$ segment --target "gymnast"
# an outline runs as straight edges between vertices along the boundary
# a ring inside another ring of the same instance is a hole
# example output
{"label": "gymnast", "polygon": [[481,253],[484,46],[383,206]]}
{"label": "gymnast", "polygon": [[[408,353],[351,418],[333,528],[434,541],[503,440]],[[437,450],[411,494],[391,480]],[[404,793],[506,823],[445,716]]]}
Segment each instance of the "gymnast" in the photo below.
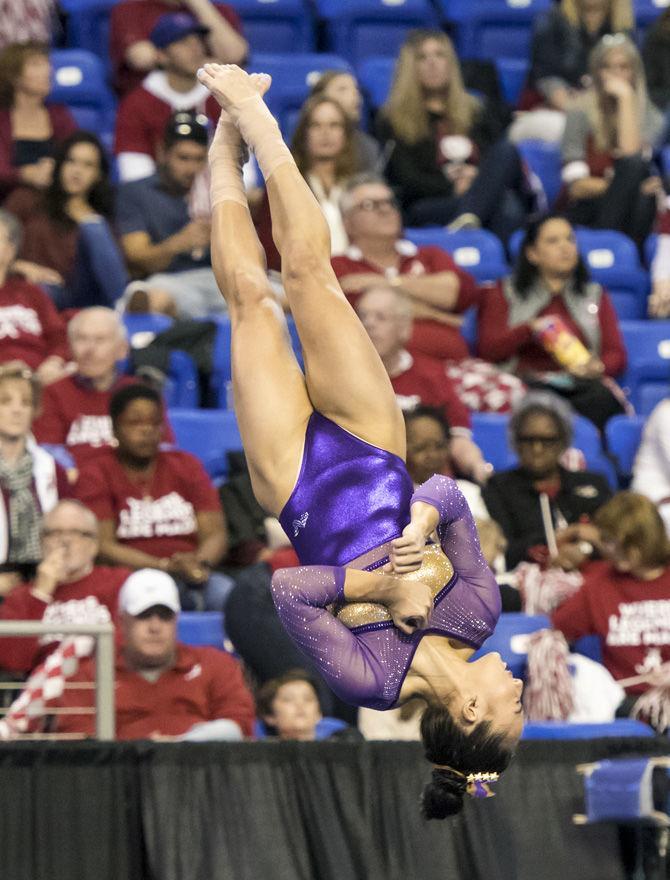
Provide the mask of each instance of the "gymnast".
{"label": "gymnast", "polygon": [[[423,814],[428,818],[441,818],[461,810],[465,793],[483,795],[509,762],[522,729],[521,682],[514,679],[497,653],[466,662],[492,632],[500,613],[499,589],[481,553],[470,510],[453,480],[435,475],[415,492],[405,466],[405,428],[388,376],[366,333],[343,294],[331,268],[329,232],[321,210],[298,169],[263,98],[272,80],[265,74],[248,74],[233,65],[207,64],[197,75],[223,108],[210,151],[212,203],[212,259],[217,282],[227,302],[232,328],[232,372],[235,407],[255,495],[262,507],[278,516],[303,565],[274,573],[272,592],[279,616],[296,645],[315,663],[335,693],[349,703],[386,710],[418,697],[427,703],[420,729],[427,759],[433,764],[432,781],[422,792]],[[293,354],[284,317],[266,277],[264,259],[249,212],[241,177],[245,145],[253,150],[266,181],[275,243],[281,255],[283,284],[302,344],[304,375]],[[440,543],[427,543],[436,532]]]}

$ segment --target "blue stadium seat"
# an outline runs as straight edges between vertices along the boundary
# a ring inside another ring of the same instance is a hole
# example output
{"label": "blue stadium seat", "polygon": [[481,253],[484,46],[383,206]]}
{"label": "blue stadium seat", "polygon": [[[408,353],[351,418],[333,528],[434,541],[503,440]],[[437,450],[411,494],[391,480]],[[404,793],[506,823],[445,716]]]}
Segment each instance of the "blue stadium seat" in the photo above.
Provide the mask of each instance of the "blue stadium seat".
{"label": "blue stadium seat", "polygon": [[620,383],[628,390],[630,399],[639,414],[648,415],[656,404],[670,392],[670,320],[648,321],[623,321],[619,323],[628,354],[628,367]]}
{"label": "blue stadium seat", "polygon": [[644,257],[645,265],[650,269],[655,256],[658,242],[658,236],[656,233],[652,233],[646,238],[644,246]]}
{"label": "blue stadium seat", "polygon": [[492,464],[496,471],[508,469],[514,467],[517,460],[513,451],[509,448],[507,432],[508,422],[508,416],[501,414],[472,412],[472,424],[473,440],[482,451],[485,459]]}
{"label": "blue stadium seat", "polygon": [[512,105],[516,105],[518,101],[526,81],[530,64],[528,58],[500,57],[495,59],[498,75],[505,100]]}
{"label": "blue stadium seat", "polygon": [[430,0],[315,0],[317,14],[326,24],[327,49],[349,59],[354,65],[370,56],[383,54],[395,57],[410,30],[414,28],[438,26],[438,19]]}
{"label": "blue stadium seat", "polygon": [[616,459],[618,471],[626,486],[632,476],[633,463],[641,440],[645,419],[640,416],[632,417],[622,415],[614,417],[608,421],[605,431],[606,440],[609,451]]}
{"label": "blue stadium seat", "polygon": [[536,140],[527,140],[518,142],[517,146],[521,155],[531,170],[537,175],[543,186],[549,208],[553,206],[562,186],[560,149],[558,145]]}
{"label": "blue stadium seat", "polygon": [[52,68],[52,90],[49,97],[49,102],[67,105],[81,128],[96,133],[109,146],[114,127],[115,98],[106,84],[104,68],[99,58],[91,52],[81,49],[52,50],[50,57]]}
{"label": "blue stadium seat", "polygon": [[643,29],[655,21],[668,6],[667,0],[633,0],[633,8],[635,17],[635,21],[638,29]]}
{"label": "blue stadium seat", "polygon": [[234,411],[218,410],[193,410],[170,409],[167,416],[175,434],[177,447],[198,457],[202,462],[210,476],[215,477],[225,476],[227,468],[226,455],[228,451],[237,451],[243,448]]}
{"label": "blue stadium seat", "polygon": [[361,89],[370,108],[376,110],[384,104],[387,99],[392,83],[396,60],[392,57],[381,56],[367,58],[358,64],[356,70]]}
{"label": "blue stadium seat", "polygon": [[651,727],[638,720],[626,718],[619,718],[611,722],[597,723],[577,723],[562,721],[531,722],[525,725],[522,734],[522,739],[594,739],[604,737],[651,737],[655,735]]}
{"label": "blue stadium seat", "polygon": [[84,49],[96,55],[101,61],[106,73],[110,73],[109,44],[109,20],[112,8],[120,0],[60,0],[60,6],[67,15],[66,33],[68,46]]}
{"label": "blue stadium seat", "polygon": [[515,677],[523,678],[526,668],[528,645],[528,636],[534,632],[549,627],[549,618],[543,615],[532,616],[519,613],[502,613],[493,634],[489,637],[481,648],[473,655],[473,660],[492,652],[498,652],[506,663]]}
{"label": "blue stadium seat", "polygon": [[[193,360],[186,352],[175,350],[170,353],[166,381],[162,391],[163,396],[166,406],[177,408],[194,408],[198,406],[199,394],[199,385],[197,369]],[[132,370],[132,364],[130,358],[126,358],[117,362],[117,369],[121,372],[130,374]]]}
{"label": "blue stadium seat", "polygon": [[177,621],[177,640],[189,645],[202,646],[209,646],[224,649],[226,638],[224,627],[224,617],[221,612],[207,611],[205,612],[181,612]]}
{"label": "blue stadium seat", "polygon": [[[315,737],[316,740],[327,739],[333,734],[348,727],[346,722],[341,719],[329,716],[325,716],[316,724]],[[253,734],[256,739],[261,739],[266,738],[270,735],[267,727],[261,718],[257,718],[254,722]]]}
{"label": "blue stadium seat", "polygon": [[458,266],[471,274],[480,282],[492,280],[503,277],[510,272],[507,264],[503,247],[499,239],[492,233],[486,230],[463,230],[451,233],[440,227],[427,227],[425,228],[408,228],[404,230],[405,237],[418,246],[437,245],[450,253]]}
{"label": "blue stadium seat", "polygon": [[[217,406],[222,409],[232,409],[232,404],[230,399],[231,363],[231,329],[230,320],[227,315],[210,315],[205,320],[213,322],[217,325],[212,354],[212,362],[213,366],[209,382],[209,390]],[[293,319],[288,316],[287,323],[293,350],[300,365],[303,364],[300,340]]]}
{"label": "blue stadium seat", "polygon": [[170,328],[174,320],[166,315],[158,314],[130,313],[123,313],[123,321],[131,346],[133,345],[133,337],[137,334],[157,334]]}
{"label": "blue stadium seat", "polygon": [[310,4],[304,0],[235,0],[232,5],[243,21],[244,34],[254,52],[292,53],[299,52],[313,52],[315,48],[315,36],[314,21],[311,14]]}
{"label": "blue stadium seat", "polygon": [[291,130],[297,114],[313,86],[325,70],[336,69],[351,72],[351,67],[345,59],[336,55],[321,53],[295,53],[291,55],[254,53],[247,68],[252,71],[269,73],[273,78],[273,84],[267,96],[267,104],[278,119],[280,126],[285,134]]}
{"label": "blue stadium seat", "polygon": [[447,19],[456,25],[456,45],[460,56],[464,58],[478,58],[495,60],[502,57],[515,58],[528,58],[530,54],[530,43],[533,20],[537,14],[551,6],[551,0],[526,0],[522,2],[514,0],[437,0],[438,8]]}

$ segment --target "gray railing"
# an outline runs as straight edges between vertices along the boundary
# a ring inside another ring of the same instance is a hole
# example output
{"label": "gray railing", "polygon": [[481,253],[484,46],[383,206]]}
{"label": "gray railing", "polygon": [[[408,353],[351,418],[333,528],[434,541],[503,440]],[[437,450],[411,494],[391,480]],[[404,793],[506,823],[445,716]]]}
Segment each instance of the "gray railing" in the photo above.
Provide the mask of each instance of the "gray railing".
{"label": "gray railing", "polygon": [[87,624],[45,623],[34,621],[0,620],[0,637],[35,636],[61,634],[65,636],[74,635],[93,636],[96,640],[95,684],[96,688],[96,737],[100,740],[113,740],[115,736],[114,699],[114,627],[112,623]]}

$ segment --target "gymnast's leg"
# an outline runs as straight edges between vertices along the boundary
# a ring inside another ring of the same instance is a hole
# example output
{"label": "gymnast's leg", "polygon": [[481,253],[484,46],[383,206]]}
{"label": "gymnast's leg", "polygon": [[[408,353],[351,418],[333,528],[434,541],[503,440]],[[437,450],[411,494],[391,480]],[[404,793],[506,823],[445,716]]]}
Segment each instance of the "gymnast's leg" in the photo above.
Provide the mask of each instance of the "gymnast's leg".
{"label": "gymnast's leg", "polygon": [[231,115],[246,142],[253,148],[264,175],[269,196],[275,241],[281,254],[284,285],[303,348],[307,388],[313,407],[346,429],[374,445],[405,457],[405,434],[403,422],[388,376],[366,333],[342,292],[330,264],[330,244],[328,228],[320,208],[282,140],[278,127],[261,98],[252,91],[252,82],[248,75],[233,65],[206,65],[199,77]]}
{"label": "gymnast's leg", "polygon": [[[267,281],[263,253],[250,216],[241,177],[241,141],[237,131],[223,110],[210,151],[210,165],[212,181],[212,262],[217,282],[227,302],[232,328],[232,372],[235,407],[255,495],[265,509],[277,516],[288,499],[299,470],[307,422],[313,409],[308,396],[303,375],[293,354],[283,314]],[[269,81],[254,76],[253,88],[265,89]]]}

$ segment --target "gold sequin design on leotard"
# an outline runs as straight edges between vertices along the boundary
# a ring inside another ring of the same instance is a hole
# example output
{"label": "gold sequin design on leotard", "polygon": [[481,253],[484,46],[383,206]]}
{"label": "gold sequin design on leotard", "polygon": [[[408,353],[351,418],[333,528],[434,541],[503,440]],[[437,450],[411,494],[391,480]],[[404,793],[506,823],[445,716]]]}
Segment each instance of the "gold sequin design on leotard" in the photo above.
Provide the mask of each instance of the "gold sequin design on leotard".
{"label": "gold sequin design on leotard", "polygon": [[[400,576],[402,580],[410,582],[420,581],[430,585],[433,601],[438,594],[450,581],[454,572],[452,564],[438,544],[426,546],[422,566],[414,572]],[[376,603],[347,603],[335,611],[335,616],[350,629],[371,624],[392,621],[391,615],[384,606]]]}

